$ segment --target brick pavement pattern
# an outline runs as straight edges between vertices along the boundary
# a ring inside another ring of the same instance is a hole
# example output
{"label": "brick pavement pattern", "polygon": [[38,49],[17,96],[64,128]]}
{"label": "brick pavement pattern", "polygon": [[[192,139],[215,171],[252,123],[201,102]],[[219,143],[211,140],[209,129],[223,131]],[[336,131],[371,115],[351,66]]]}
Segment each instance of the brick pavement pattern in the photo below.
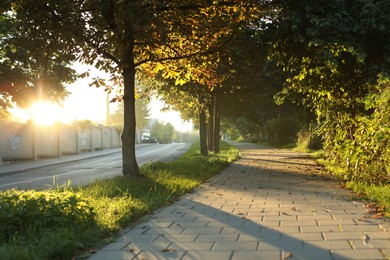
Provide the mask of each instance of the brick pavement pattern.
{"label": "brick pavement pattern", "polygon": [[390,221],[376,216],[362,203],[354,200],[351,193],[341,188],[340,184],[330,179],[316,163],[305,154],[282,150],[270,149],[250,144],[237,144],[242,154],[241,158],[205,183],[173,204],[158,210],[148,216],[140,223],[127,231],[115,242],[109,244],[90,257],[91,260],[109,259],[251,259],[314,259],[318,260],[327,259],[337,260],[342,259],[390,259]]}

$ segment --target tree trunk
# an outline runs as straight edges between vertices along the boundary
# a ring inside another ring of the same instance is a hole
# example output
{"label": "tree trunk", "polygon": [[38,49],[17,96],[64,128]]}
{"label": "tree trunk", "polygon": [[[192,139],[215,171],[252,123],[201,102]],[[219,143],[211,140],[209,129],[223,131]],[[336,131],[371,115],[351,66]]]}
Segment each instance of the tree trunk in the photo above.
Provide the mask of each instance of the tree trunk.
{"label": "tree trunk", "polygon": [[215,154],[220,152],[220,144],[219,146],[220,140],[220,92],[217,87],[216,89],[215,87],[214,100],[214,144],[213,150]]}
{"label": "tree trunk", "polygon": [[133,56],[133,47],[130,43],[125,54],[122,74],[124,82],[124,126],[121,138],[122,140],[122,150],[123,170],[122,168],[123,175],[127,177],[139,175],[140,174],[138,165],[136,160],[135,149],[136,126],[135,107],[135,66]]}
{"label": "tree trunk", "polygon": [[213,105],[212,103],[209,107],[208,112],[209,112],[208,123],[208,149],[209,151],[213,151],[214,149],[214,124]]}
{"label": "tree trunk", "polygon": [[199,129],[200,141],[200,145],[201,155],[206,156],[208,156],[207,142],[207,138],[206,131],[207,133],[206,119],[206,115],[204,110],[202,109],[199,114]]}

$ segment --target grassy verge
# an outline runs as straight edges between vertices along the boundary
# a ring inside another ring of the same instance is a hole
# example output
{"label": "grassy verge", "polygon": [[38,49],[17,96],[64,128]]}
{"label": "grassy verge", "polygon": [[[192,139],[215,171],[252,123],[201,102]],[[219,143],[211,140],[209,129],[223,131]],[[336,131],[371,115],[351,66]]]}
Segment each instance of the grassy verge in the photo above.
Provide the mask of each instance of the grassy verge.
{"label": "grassy verge", "polygon": [[369,203],[373,203],[373,213],[383,214],[385,217],[390,218],[390,185],[376,185],[350,181],[346,183],[346,187],[352,190]]}
{"label": "grassy verge", "polygon": [[[282,149],[291,149],[296,152],[309,153],[320,165],[324,166],[332,177],[337,180],[343,183],[347,189],[352,190],[356,194],[356,198],[365,201],[372,206],[373,213],[377,213],[387,218],[390,218],[390,184],[377,185],[354,181],[346,181],[345,178],[347,175],[347,170],[333,163],[326,159],[322,150],[312,150],[308,148],[308,140],[304,140],[305,142],[296,144],[292,144],[276,147]],[[269,144],[265,143],[257,143],[265,146],[271,147]]]}
{"label": "grassy verge", "polygon": [[18,191],[14,190],[0,193],[0,259],[69,259],[78,254],[105,242],[123,228],[133,223],[149,212],[170,202],[194,188],[223,169],[226,165],[239,157],[238,149],[221,142],[221,154],[212,154],[207,158],[199,155],[199,145],[193,145],[188,152],[176,161],[166,163],[158,162],[145,165],[140,168],[144,176],[127,178],[119,177],[108,180],[97,181],[87,186],[77,188],[61,187],[55,190],[45,191]]}
{"label": "grassy verge", "polygon": [[350,181],[346,180],[347,170],[339,166],[332,163],[324,157],[322,152],[317,152],[312,154],[314,158],[316,158],[317,162],[325,167],[330,173],[334,178],[344,183],[346,188],[351,190],[355,193],[358,198],[367,202],[373,206],[373,210],[381,214],[385,217],[390,218],[390,184],[373,184],[356,181]]}

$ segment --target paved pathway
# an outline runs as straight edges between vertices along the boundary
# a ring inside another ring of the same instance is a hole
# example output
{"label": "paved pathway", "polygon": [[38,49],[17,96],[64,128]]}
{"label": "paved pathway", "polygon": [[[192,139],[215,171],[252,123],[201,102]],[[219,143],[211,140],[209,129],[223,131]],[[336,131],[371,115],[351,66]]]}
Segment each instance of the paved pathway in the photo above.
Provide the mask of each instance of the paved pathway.
{"label": "paved pathway", "polygon": [[177,202],[150,215],[141,223],[130,229],[114,242],[106,246],[90,257],[94,260],[103,259],[246,259],[317,259],[390,259],[390,222],[373,216],[363,204],[354,200],[348,191],[341,188],[339,184],[329,179],[314,162],[304,155],[281,150],[265,149],[255,145],[239,144],[243,157],[191,193],[184,196]]}

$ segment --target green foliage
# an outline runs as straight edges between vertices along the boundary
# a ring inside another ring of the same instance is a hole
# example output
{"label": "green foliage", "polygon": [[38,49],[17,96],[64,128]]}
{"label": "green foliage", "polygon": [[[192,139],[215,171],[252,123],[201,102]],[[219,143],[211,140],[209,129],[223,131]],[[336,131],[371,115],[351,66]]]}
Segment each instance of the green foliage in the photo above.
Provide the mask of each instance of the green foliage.
{"label": "green foliage", "polygon": [[171,123],[167,123],[155,122],[152,127],[151,130],[151,137],[155,137],[161,143],[167,143],[173,140],[174,138],[175,130]]}
{"label": "green foliage", "polygon": [[141,171],[144,175],[140,177],[118,177],[107,180],[99,180],[88,186],[76,188],[74,190],[60,189],[40,192],[36,191],[24,191],[12,190],[0,193],[0,259],[69,259],[107,237],[114,234],[152,210],[162,206],[194,188],[224,168],[228,163],[237,158],[239,154],[237,149],[225,143],[221,143],[221,154],[213,154],[209,157],[199,156],[199,144],[193,145],[188,152],[176,161],[164,163],[160,162],[151,163],[141,167]]}
{"label": "green foliage", "polygon": [[295,142],[297,134],[299,130],[299,125],[297,121],[293,119],[289,118],[279,118],[274,120],[270,120],[265,123],[265,131],[268,141],[272,145],[280,146]]}
{"label": "green foliage", "polygon": [[41,192],[35,191],[22,191],[12,190],[0,193],[0,221],[2,224],[0,227],[0,236],[1,240],[8,239],[15,233],[21,233],[28,232],[33,228],[37,227],[42,228],[55,228],[74,224],[82,227],[91,225],[93,223],[94,215],[93,211],[89,203],[78,195],[68,191],[64,191],[60,194],[54,191]]}
{"label": "green foliage", "polygon": [[[94,209],[97,213],[96,220],[97,224],[107,233],[115,232],[120,230],[124,225],[129,223],[135,220],[144,214],[148,211],[147,207],[144,202],[140,201],[140,199],[134,198],[130,195],[119,193],[117,195],[107,196],[109,197],[103,196],[98,199],[94,198],[91,198]],[[113,180],[114,185],[119,183],[119,181],[124,182],[127,186],[131,186],[128,181],[118,180]],[[106,190],[110,187],[105,183],[101,186]]]}
{"label": "green foliage", "polygon": [[[150,77],[160,73],[166,78],[174,79],[175,83],[181,85],[193,78],[202,79],[206,82],[213,79],[203,77],[209,73],[202,68],[212,67],[213,62],[202,57],[221,50],[240,27],[242,23],[251,17],[252,10],[256,10],[257,1],[248,1],[234,0],[227,2],[194,0],[187,3],[179,0],[165,1],[123,0],[125,1],[43,0],[28,1],[14,0],[1,5],[1,14],[11,12],[20,23],[17,33],[29,36],[29,42],[51,47],[48,51],[50,58],[56,58],[53,52],[57,51],[84,63],[91,65],[112,75],[111,81],[116,83],[118,96],[114,100],[124,100],[124,126],[122,138],[123,150],[123,174],[127,176],[139,174],[139,168],[136,160],[134,142],[136,125],[135,112],[135,84],[136,74],[142,71]],[[97,77],[92,84],[99,86],[107,85]],[[19,49],[23,49],[25,43],[15,46]],[[199,61],[195,67],[192,59]]]}
{"label": "green foliage", "polygon": [[283,87],[283,81],[285,77],[281,68],[278,68],[274,62],[267,59],[267,55],[268,51],[266,43],[266,30],[260,31],[251,27],[240,31],[240,35],[235,43],[231,48],[232,50],[229,54],[228,62],[224,62],[222,68],[228,71],[225,76],[226,80],[224,82],[225,94],[222,105],[222,128],[228,136],[234,139],[241,137],[250,142],[268,142],[267,138],[270,134],[265,123],[271,124],[272,120],[289,117],[294,118],[301,122],[305,120],[298,119],[297,114],[302,112],[302,107],[298,107],[287,102],[283,104],[279,105],[275,103],[274,97]]}
{"label": "green foliage", "polygon": [[297,150],[308,152],[314,150],[318,150],[322,148],[322,141],[323,143],[321,136],[319,136],[317,132],[312,125],[311,123],[308,128],[301,129],[298,133],[297,136],[297,141],[296,146],[297,144]]}
{"label": "green foliage", "polygon": [[367,115],[362,114],[358,115],[354,118],[351,118],[346,115],[341,115],[333,121],[333,131],[327,129],[325,143],[324,147],[331,164],[336,164],[345,169],[340,177],[346,180],[364,181],[370,183],[390,183],[390,150],[388,149],[390,144],[390,88],[389,90],[390,82],[388,78],[381,78],[377,86],[378,90],[378,94],[375,93],[368,95],[363,99],[366,105],[372,112]]}
{"label": "green foliage", "polygon": [[180,140],[178,141],[188,143],[193,143],[199,140],[199,136],[198,131],[193,130],[193,131],[182,133],[180,133]]}
{"label": "green foliage", "polygon": [[305,1],[286,1],[277,3],[279,15],[270,26],[267,33],[272,49],[270,57],[282,68],[287,78],[284,89],[275,97],[279,103],[288,99],[305,106],[316,113],[320,134],[323,138],[325,155],[335,174],[345,180],[351,180],[377,184],[389,182],[389,100],[388,96],[390,59],[389,45],[390,31],[385,29],[390,21],[390,1],[379,0],[375,1]]}
{"label": "green foliage", "polygon": [[370,202],[375,203],[376,207],[378,207],[379,211],[384,213],[385,217],[390,217],[390,184],[384,185],[380,185],[368,184],[364,182],[359,182],[351,181],[346,183],[346,187],[361,195]]}
{"label": "green foliage", "polygon": [[[11,7],[8,5],[0,8],[0,43],[1,47],[0,52],[0,117],[15,103],[22,107],[26,107],[35,101],[44,100],[61,101],[68,93],[65,89],[66,84],[70,83],[75,81],[75,71],[71,69],[69,63],[74,59],[74,55],[68,55],[62,51],[66,48],[61,41],[51,41],[38,36],[33,42],[29,36],[22,32],[25,25],[22,20],[7,9]],[[39,30],[30,26],[28,29],[32,35],[37,35]]]}
{"label": "green foliage", "polygon": [[82,198],[79,194],[69,191],[26,191],[10,190],[0,193],[0,258],[5,259],[35,259],[39,258],[50,259],[60,259],[65,256],[70,257],[78,248],[83,247],[82,242],[86,245],[94,242],[94,239],[86,240],[87,234],[95,236],[97,227],[95,223],[95,216],[94,211],[89,200]]}
{"label": "green foliage", "polygon": [[[148,99],[144,98],[139,98],[135,100],[135,103],[136,126],[138,129],[144,129],[145,127],[149,122],[148,116],[149,118],[150,116],[150,110],[148,106],[150,102]],[[110,125],[117,126],[119,132],[122,132],[124,125],[124,103],[122,102],[120,103],[119,103],[117,108],[114,112],[113,114],[110,114],[108,122]]]}
{"label": "green foliage", "polygon": [[98,242],[102,235],[98,229],[87,228],[81,229],[81,227],[68,225],[65,227],[60,227],[52,229],[34,229],[27,233],[16,233],[9,242],[0,241],[0,258],[5,260],[18,259],[24,260],[27,259],[71,259],[77,251],[91,246]]}

